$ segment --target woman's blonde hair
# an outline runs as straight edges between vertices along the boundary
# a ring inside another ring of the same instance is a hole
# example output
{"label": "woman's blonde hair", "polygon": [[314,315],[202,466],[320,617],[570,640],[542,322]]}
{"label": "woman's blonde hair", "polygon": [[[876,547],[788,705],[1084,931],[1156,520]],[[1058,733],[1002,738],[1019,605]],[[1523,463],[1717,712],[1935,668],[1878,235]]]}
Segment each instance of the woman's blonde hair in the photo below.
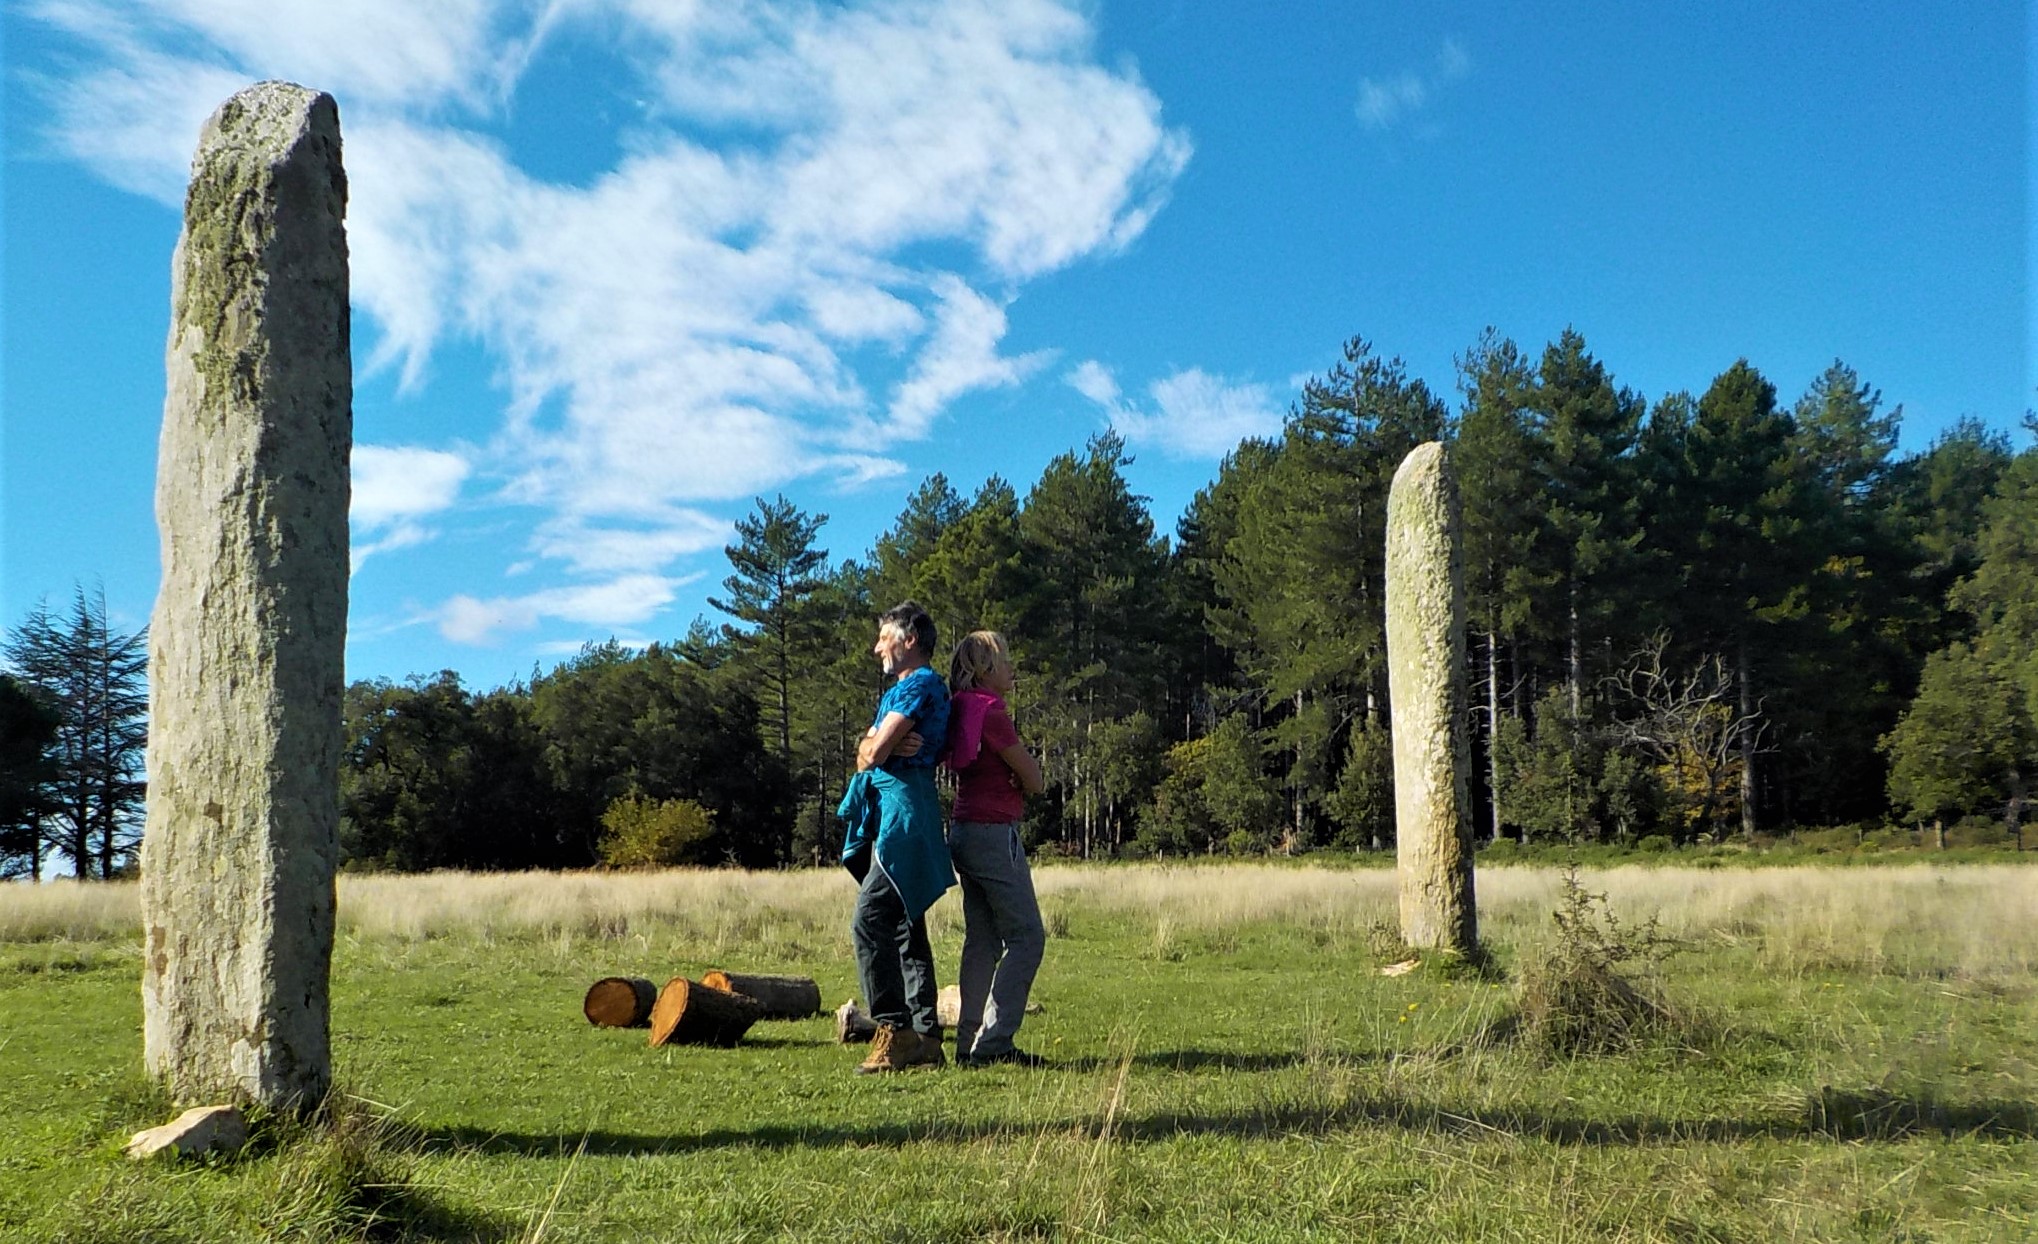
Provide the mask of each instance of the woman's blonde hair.
{"label": "woman's blonde hair", "polygon": [[949,685],[951,693],[975,688],[983,677],[1002,664],[1009,664],[1010,659],[1005,638],[996,631],[980,630],[966,635],[956,646],[951,659]]}

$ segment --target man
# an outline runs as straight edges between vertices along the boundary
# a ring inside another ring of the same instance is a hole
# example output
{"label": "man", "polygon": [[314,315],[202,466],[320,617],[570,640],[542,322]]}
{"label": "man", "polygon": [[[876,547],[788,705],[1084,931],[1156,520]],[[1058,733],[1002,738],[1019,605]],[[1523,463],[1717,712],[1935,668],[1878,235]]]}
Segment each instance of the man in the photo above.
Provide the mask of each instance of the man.
{"label": "man", "polygon": [[848,823],[842,861],[862,882],[851,927],[862,991],[871,1018],[879,1024],[869,1056],[856,1070],[862,1075],[944,1065],[933,960],[923,914],[955,882],[934,781],[934,766],[946,735],[949,712],[947,687],[929,666],[936,642],[935,624],[920,605],[909,600],[880,615],[874,653],[893,682],[880,699],[873,724],[857,749],[858,774],[842,804]]}

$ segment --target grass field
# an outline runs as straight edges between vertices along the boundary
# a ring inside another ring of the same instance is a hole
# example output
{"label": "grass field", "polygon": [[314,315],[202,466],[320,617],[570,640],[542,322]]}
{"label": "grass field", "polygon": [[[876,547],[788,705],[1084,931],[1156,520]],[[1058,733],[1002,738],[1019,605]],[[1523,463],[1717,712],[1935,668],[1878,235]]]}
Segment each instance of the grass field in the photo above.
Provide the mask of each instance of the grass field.
{"label": "grass field", "polygon": [[[0,887],[0,1239],[105,1241],[378,1238],[545,1240],[1522,1240],[2026,1240],[2038,1234],[2038,872],[2021,866],[1603,870],[1582,877],[1630,925],[1651,918],[1685,946],[1648,979],[1681,1018],[1671,1031],[1618,1054],[1563,1058],[1508,1033],[1522,970],[1546,954],[1563,880],[1555,871],[1498,866],[1479,873],[1482,928],[1500,971],[1381,976],[1394,881],[1385,871],[1243,866],[1043,868],[1038,875],[1052,940],[1022,1043],[1052,1058],[1050,1070],[946,1070],[860,1080],[826,1019],[758,1026],[738,1050],[647,1049],[642,1032],[591,1029],[578,1014],[584,988],[600,975],[695,976],[712,967],[812,974],[832,1005],[853,993],[847,879],[830,873],[344,878],[334,1000],[338,1071],[348,1093],[338,1126],[307,1130],[273,1120],[247,1154],[203,1166],[136,1168],[118,1153],[128,1132],[169,1117],[139,1076],[139,952],[131,887]],[[933,919],[939,961],[952,972],[961,930],[952,895]]]}

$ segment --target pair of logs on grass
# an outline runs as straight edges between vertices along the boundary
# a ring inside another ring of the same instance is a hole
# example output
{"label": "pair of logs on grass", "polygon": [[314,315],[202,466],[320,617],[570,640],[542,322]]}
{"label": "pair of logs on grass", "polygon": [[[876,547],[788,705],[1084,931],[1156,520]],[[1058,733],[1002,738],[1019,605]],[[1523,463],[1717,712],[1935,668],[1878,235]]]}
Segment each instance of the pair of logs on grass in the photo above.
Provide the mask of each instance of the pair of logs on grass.
{"label": "pair of logs on grass", "polygon": [[593,1025],[616,1027],[650,1027],[649,1045],[696,1044],[734,1046],[757,1019],[802,1019],[820,1011],[820,992],[817,982],[805,977],[735,974],[719,971],[707,972],[700,983],[676,976],[660,991],[648,979],[613,977],[596,982],[584,999],[584,1013]]}

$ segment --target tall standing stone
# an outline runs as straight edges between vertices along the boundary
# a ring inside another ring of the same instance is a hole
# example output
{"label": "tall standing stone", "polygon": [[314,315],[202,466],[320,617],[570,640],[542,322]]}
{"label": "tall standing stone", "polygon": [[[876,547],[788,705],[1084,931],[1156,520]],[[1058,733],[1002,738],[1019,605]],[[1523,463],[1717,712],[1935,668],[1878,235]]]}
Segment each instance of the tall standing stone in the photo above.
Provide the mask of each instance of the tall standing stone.
{"label": "tall standing stone", "polygon": [[343,221],[346,195],[337,107],[331,96],[272,81],[236,93],[207,121],[200,138],[175,257],[156,501],[165,570],[150,629],[149,793],[142,862],[144,1050],[146,1067],[180,1100],[234,1098],[275,1106],[310,1107],[330,1086],[328,986],[334,925],[352,427],[348,256]]}
{"label": "tall standing stone", "polygon": [[1404,941],[1411,947],[1471,954],[1478,948],[1473,884],[1465,630],[1459,494],[1444,445],[1431,441],[1412,450],[1395,473],[1388,500],[1386,554],[1386,624],[1394,763],[1400,922]]}

